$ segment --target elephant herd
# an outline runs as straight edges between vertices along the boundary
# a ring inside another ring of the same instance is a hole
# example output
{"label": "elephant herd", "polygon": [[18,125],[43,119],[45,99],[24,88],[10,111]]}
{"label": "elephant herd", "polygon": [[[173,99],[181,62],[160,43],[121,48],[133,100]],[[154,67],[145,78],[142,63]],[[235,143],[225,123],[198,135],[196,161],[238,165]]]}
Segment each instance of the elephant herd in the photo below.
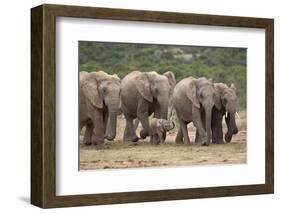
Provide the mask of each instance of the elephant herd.
{"label": "elephant herd", "polygon": [[[164,143],[166,136],[166,132],[174,128],[174,124],[170,119],[173,110],[175,110],[179,123],[179,127],[175,141],[177,143],[183,143],[190,144],[187,125],[192,121],[196,129],[196,137],[195,142],[205,145],[212,143],[219,143],[230,142],[233,135],[238,133],[235,118],[237,97],[234,83],[229,87],[223,83],[213,83],[211,79],[187,77],[177,82],[173,72],[169,71],[163,74],[159,74],[156,72],[146,72],[134,71],[126,75],[121,81],[117,75],[110,75],[103,71],[93,72],[80,71],[80,91],[79,120],[80,130],[84,127],[86,127],[83,143],[87,145],[94,144],[97,149],[103,148],[105,139],[113,141],[116,135],[117,121],[117,116],[123,112],[126,121],[126,125],[124,130],[123,139],[125,141],[137,142],[139,138],[135,132],[140,121],[142,128],[140,132],[140,137],[144,139],[149,136],[150,142],[155,144]],[[223,140],[223,132],[222,121],[225,116],[227,131]],[[153,114],[153,118],[149,117]]]}

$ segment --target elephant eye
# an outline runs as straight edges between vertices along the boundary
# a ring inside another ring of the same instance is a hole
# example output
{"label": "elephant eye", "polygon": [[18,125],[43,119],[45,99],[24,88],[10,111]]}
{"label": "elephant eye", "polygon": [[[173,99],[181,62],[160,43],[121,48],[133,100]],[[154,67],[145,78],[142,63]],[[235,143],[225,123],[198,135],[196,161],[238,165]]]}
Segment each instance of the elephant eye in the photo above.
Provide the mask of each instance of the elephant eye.
{"label": "elephant eye", "polygon": [[156,87],[152,88],[154,89],[154,93],[157,94],[158,94],[158,88]]}
{"label": "elephant eye", "polygon": [[227,99],[225,98],[223,98],[222,101],[225,106],[227,103]]}
{"label": "elephant eye", "polygon": [[102,92],[105,93],[107,92],[107,88],[106,87],[102,87]]}

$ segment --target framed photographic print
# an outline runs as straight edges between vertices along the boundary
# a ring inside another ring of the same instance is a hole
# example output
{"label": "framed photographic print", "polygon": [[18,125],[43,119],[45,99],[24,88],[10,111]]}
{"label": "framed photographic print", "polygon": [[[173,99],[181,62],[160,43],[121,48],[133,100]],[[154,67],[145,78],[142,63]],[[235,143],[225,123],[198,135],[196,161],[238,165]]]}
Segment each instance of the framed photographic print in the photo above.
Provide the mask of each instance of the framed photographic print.
{"label": "framed photographic print", "polygon": [[57,5],[42,5],[31,9],[31,97],[32,122],[31,143],[31,203],[42,208],[170,200],[260,194],[273,193],[274,187],[274,26],[273,19],[224,16],[148,11]]}

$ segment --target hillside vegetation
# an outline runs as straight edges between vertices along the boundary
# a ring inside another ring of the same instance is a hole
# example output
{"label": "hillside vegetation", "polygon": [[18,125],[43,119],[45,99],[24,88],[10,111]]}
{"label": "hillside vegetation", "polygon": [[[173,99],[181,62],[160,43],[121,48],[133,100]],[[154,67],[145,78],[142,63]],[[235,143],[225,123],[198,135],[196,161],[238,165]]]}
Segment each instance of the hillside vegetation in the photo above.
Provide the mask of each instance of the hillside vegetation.
{"label": "hillside vegetation", "polygon": [[159,73],[163,73],[167,71],[173,71],[177,80],[179,80],[189,76],[200,77],[204,76],[208,78],[212,78],[214,82],[223,82],[228,84],[235,83],[237,90],[237,94],[239,98],[239,110],[244,110],[246,107],[246,78],[247,74],[246,69],[246,48],[240,48],[205,47],[189,46],[163,45],[140,44],[122,43],[99,42],[79,41],[79,65],[80,71],[94,71],[103,70],[111,74],[116,73],[121,79],[130,72],[135,70],[144,71],[156,71]]}

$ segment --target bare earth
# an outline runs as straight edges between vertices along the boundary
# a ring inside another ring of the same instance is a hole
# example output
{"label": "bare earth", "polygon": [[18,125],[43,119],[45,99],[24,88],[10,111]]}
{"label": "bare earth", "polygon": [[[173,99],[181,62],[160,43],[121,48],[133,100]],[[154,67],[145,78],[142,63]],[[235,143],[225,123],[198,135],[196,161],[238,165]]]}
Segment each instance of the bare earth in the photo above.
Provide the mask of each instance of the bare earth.
{"label": "bare earth", "polygon": [[[246,163],[246,115],[242,112],[237,123],[239,130],[240,130],[238,134],[233,136],[231,143],[223,144],[212,144],[208,147],[199,145],[192,143],[191,147],[184,144],[175,144],[176,130],[168,134],[165,143],[160,145],[153,145],[148,142],[148,139],[140,141],[136,143],[126,142],[121,141],[124,127],[124,122],[122,118],[119,118],[117,134],[115,141],[105,143],[108,148],[101,150],[97,150],[92,146],[86,146],[80,143],[80,170],[106,169],[121,168],[134,168],[147,167],[170,166],[210,165],[221,164],[239,164]],[[195,129],[191,125],[189,128],[191,142],[194,140]],[[80,138],[82,142],[82,136]]]}

